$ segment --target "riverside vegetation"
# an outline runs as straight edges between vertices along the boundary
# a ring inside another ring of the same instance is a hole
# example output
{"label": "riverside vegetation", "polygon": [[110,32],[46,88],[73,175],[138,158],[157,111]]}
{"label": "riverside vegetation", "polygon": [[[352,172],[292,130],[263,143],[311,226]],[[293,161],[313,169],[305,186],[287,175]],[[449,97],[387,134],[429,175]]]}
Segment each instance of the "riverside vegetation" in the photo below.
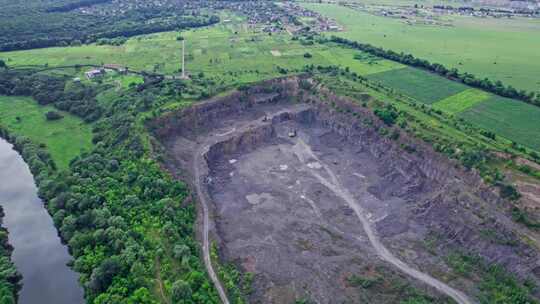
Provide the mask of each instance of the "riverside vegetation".
{"label": "riverside vegetation", "polygon": [[[8,242],[8,232],[4,227],[0,227],[0,304],[14,304],[17,302],[18,292],[21,287],[21,276],[16,269],[15,266],[11,260],[11,254],[13,250],[12,246]],[[4,216],[4,211],[0,206],[0,226]]]}
{"label": "riverside vegetation", "polygon": [[[47,207],[63,239],[67,243],[74,258],[73,268],[81,274],[81,282],[86,290],[86,295],[88,303],[156,303],[156,298],[166,301],[171,298],[182,298],[185,303],[216,303],[216,295],[205,274],[198,257],[198,248],[194,239],[194,230],[195,211],[193,203],[187,203],[188,193],[186,187],[163,172],[151,156],[148,144],[148,138],[141,124],[142,115],[159,104],[159,96],[167,96],[180,93],[183,87],[175,87],[173,82],[125,92],[108,107],[99,106],[92,97],[76,99],[80,105],[90,101],[94,106],[92,111],[80,111],[72,107],[68,109],[86,119],[97,120],[96,113],[101,113],[102,118],[94,123],[93,132],[94,148],[71,160],[68,170],[59,169],[46,151],[46,145],[36,145],[24,136],[11,134],[8,129],[2,129],[2,136],[14,144],[29,165],[39,187],[39,195],[48,202]],[[87,96],[94,96],[101,89],[86,87]],[[50,94],[70,94],[58,85],[59,90],[51,89]],[[53,104],[62,109],[64,98],[57,98]],[[40,80],[54,82],[63,80],[47,77]]]}

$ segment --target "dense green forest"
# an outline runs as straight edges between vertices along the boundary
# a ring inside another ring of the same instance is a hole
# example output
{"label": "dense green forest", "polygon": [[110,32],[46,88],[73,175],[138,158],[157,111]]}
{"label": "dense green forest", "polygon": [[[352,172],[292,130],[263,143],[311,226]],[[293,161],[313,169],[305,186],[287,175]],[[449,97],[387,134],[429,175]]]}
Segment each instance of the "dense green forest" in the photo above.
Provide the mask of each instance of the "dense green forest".
{"label": "dense green forest", "polygon": [[[17,301],[17,294],[21,287],[21,276],[16,269],[11,259],[11,254],[13,250],[12,246],[8,242],[8,232],[4,227],[0,227],[0,304],[15,304]],[[4,211],[0,206],[0,226],[1,226],[4,216]]]}
{"label": "dense green forest", "polygon": [[[41,100],[70,111],[86,119],[97,120],[96,113],[102,113],[94,126],[95,149],[78,157],[71,162],[69,171],[59,171],[43,147],[34,144],[22,136],[16,136],[3,129],[1,135],[14,144],[29,165],[39,187],[39,194],[47,203],[48,209],[63,239],[67,243],[74,258],[73,268],[81,274],[81,282],[85,288],[88,303],[155,303],[156,293],[180,303],[208,303],[217,303],[217,296],[206,275],[198,254],[198,247],[194,237],[195,207],[186,187],[163,172],[151,155],[147,143],[148,139],[140,124],[143,115],[156,109],[164,96],[179,96],[185,87],[172,82],[154,82],[149,78],[145,84],[121,94],[107,107],[100,107],[93,97],[107,86],[80,86],[75,92],[65,89],[66,79],[26,72],[4,71],[2,75],[4,89],[13,82],[28,82],[30,90],[16,93],[32,95],[32,87],[50,88],[49,94],[58,98]],[[202,92],[197,91],[204,79],[194,79],[191,92],[203,96]],[[91,107],[94,111],[75,110],[86,106]],[[164,290],[155,292],[157,284]]]}
{"label": "dense green forest", "polygon": [[[131,5],[126,7],[108,3],[112,1],[87,0],[85,1],[16,1],[3,1],[0,13],[0,27],[2,31],[0,38],[0,51],[4,51],[58,46],[75,45],[95,42],[101,38],[129,37],[144,34],[210,25],[220,21],[217,16],[204,14],[198,10],[186,9],[184,5],[172,10],[165,10],[151,6]],[[76,10],[90,6],[94,9],[86,11]],[[102,8],[95,6],[108,5]]]}

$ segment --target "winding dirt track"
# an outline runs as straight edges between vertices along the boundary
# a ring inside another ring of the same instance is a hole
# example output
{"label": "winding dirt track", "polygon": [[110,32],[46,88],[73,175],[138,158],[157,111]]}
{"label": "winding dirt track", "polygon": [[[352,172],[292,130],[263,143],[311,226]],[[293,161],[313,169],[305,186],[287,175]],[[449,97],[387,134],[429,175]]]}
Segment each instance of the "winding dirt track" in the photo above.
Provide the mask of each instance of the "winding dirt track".
{"label": "winding dirt track", "polygon": [[[355,213],[362,225],[363,229],[368,237],[369,241],[381,259],[393,265],[408,275],[417,279],[447,295],[453,299],[459,304],[476,304],[469,297],[460,291],[455,289],[425,273],[413,268],[397,258],[382,244],[365,215],[364,211],[356,201],[351,193],[341,185],[335,173],[323,162],[318,158],[307,144],[298,136],[297,141],[293,149],[300,162],[304,163],[309,159],[314,159],[321,164],[325,177],[321,175],[319,170],[307,167],[308,172],[339,197],[343,199]],[[200,172],[202,170],[207,171],[207,167],[204,164],[205,160],[201,158],[208,152],[210,146],[207,144],[202,146],[198,151],[194,158],[193,165],[193,169],[195,181],[196,191],[202,206],[203,228],[203,251],[204,263],[208,273],[216,289],[223,304],[228,304],[230,303],[223,287],[215,272],[210,258],[209,229],[209,208],[210,198],[207,192],[203,189],[208,172]],[[226,135],[237,132],[233,130]]]}
{"label": "winding dirt track", "polygon": [[306,143],[299,138],[297,143],[294,148],[295,153],[301,162],[305,163],[308,158],[314,159],[321,164],[327,176],[327,179],[318,173],[316,169],[307,169],[322,184],[332,191],[339,197],[343,199],[355,213],[362,224],[363,229],[366,233],[371,244],[381,259],[393,265],[405,273],[433,287],[452,298],[459,304],[473,304],[474,302],[468,298],[465,294],[430,276],[411,267],[394,256],[380,241],[365,215],[363,209],[359,206],[350,192],[342,186],[334,172],[317,157]]}
{"label": "winding dirt track", "polygon": [[203,146],[195,156],[193,164],[193,169],[196,187],[196,191],[203,209],[202,218],[203,216],[203,245],[202,243],[203,251],[204,263],[208,273],[216,289],[223,304],[229,304],[229,301],[222,285],[213,268],[210,257],[209,230],[209,210],[208,206],[207,195],[205,191],[203,191],[202,184],[204,183],[203,176],[200,171],[201,167],[201,157],[208,152],[209,146]]}

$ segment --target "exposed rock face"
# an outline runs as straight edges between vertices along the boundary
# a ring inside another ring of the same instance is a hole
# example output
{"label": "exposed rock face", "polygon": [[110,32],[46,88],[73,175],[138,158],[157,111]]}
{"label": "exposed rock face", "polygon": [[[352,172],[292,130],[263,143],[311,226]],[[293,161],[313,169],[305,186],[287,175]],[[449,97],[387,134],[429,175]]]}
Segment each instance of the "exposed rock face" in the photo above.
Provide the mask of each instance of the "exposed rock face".
{"label": "exposed rock face", "polygon": [[227,96],[194,105],[176,112],[170,113],[157,119],[150,124],[158,138],[165,140],[175,137],[181,136],[189,138],[193,138],[199,134],[203,134],[223,124],[222,118],[237,116],[257,106],[290,100],[295,97],[299,89],[297,81],[287,78],[266,81],[263,85],[253,87],[246,91],[242,92],[236,91]]}
{"label": "exposed rock face", "polygon": [[[519,229],[499,208],[503,203],[474,173],[461,170],[454,163],[403,132],[398,140],[391,140],[377,132],[384,125],[367,109],[322,89],[308,91],[301,88],[306,81],[290,78],[275,80],[162,117],[150,125],[169,152],[168,168],[174,173],[179,168],[190,171],[193,155],[201,145],[210,145],[205,160],[208,171],[208,192],[214,203],[212,212],[215,216],[214,236],[219,242],[223,258],[234,262],[245,271],[256,273],[252,302],[275,303],[291,303],[300,298],[311,298],[320,303],[367,300],[371,303],[391,303],[399,300],[372,294],[360,300],[357,290],[348,284],[346,278],[352,274],[357,274],[374,265],[390,266],[378,258],[352,209],[330,188],[336,183],[348,191],[365,211],[380,241],[397,257],[412,267],[443,280],[450,271],[443,260],[446,255],[456,250],[479,255],[491,262],[496,262],[523,279],[528,278],[540,283],[540,263],[537,249],[524,242]],[[466,279],[456,279],[446,283],[474,297],[477,288]],[[426,286],[412,278],[398,274],[416,287]],[[326,176],[325,167],[335,173],[334,182],[324,184],[333,177]],[[404,145],[415,148],[411,154],[403,149]],[[425,247],[427,239],[435,239],[430,248]],[[287,136],[291,131],[297,132],[299,138]],[[436,294],[434,290],[427,289],[428,293]]]}

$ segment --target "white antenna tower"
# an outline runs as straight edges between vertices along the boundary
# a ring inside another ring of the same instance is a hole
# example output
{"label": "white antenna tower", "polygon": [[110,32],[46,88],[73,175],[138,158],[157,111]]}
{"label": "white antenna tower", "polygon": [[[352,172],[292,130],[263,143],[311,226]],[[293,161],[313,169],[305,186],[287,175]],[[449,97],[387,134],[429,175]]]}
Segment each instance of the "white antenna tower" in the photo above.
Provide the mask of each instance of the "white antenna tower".
{"label": "white antenna tower", "polygon": [[186,78],[185,69],[185,39],[182,39],[182,73],[181,78],[185,79]]}

